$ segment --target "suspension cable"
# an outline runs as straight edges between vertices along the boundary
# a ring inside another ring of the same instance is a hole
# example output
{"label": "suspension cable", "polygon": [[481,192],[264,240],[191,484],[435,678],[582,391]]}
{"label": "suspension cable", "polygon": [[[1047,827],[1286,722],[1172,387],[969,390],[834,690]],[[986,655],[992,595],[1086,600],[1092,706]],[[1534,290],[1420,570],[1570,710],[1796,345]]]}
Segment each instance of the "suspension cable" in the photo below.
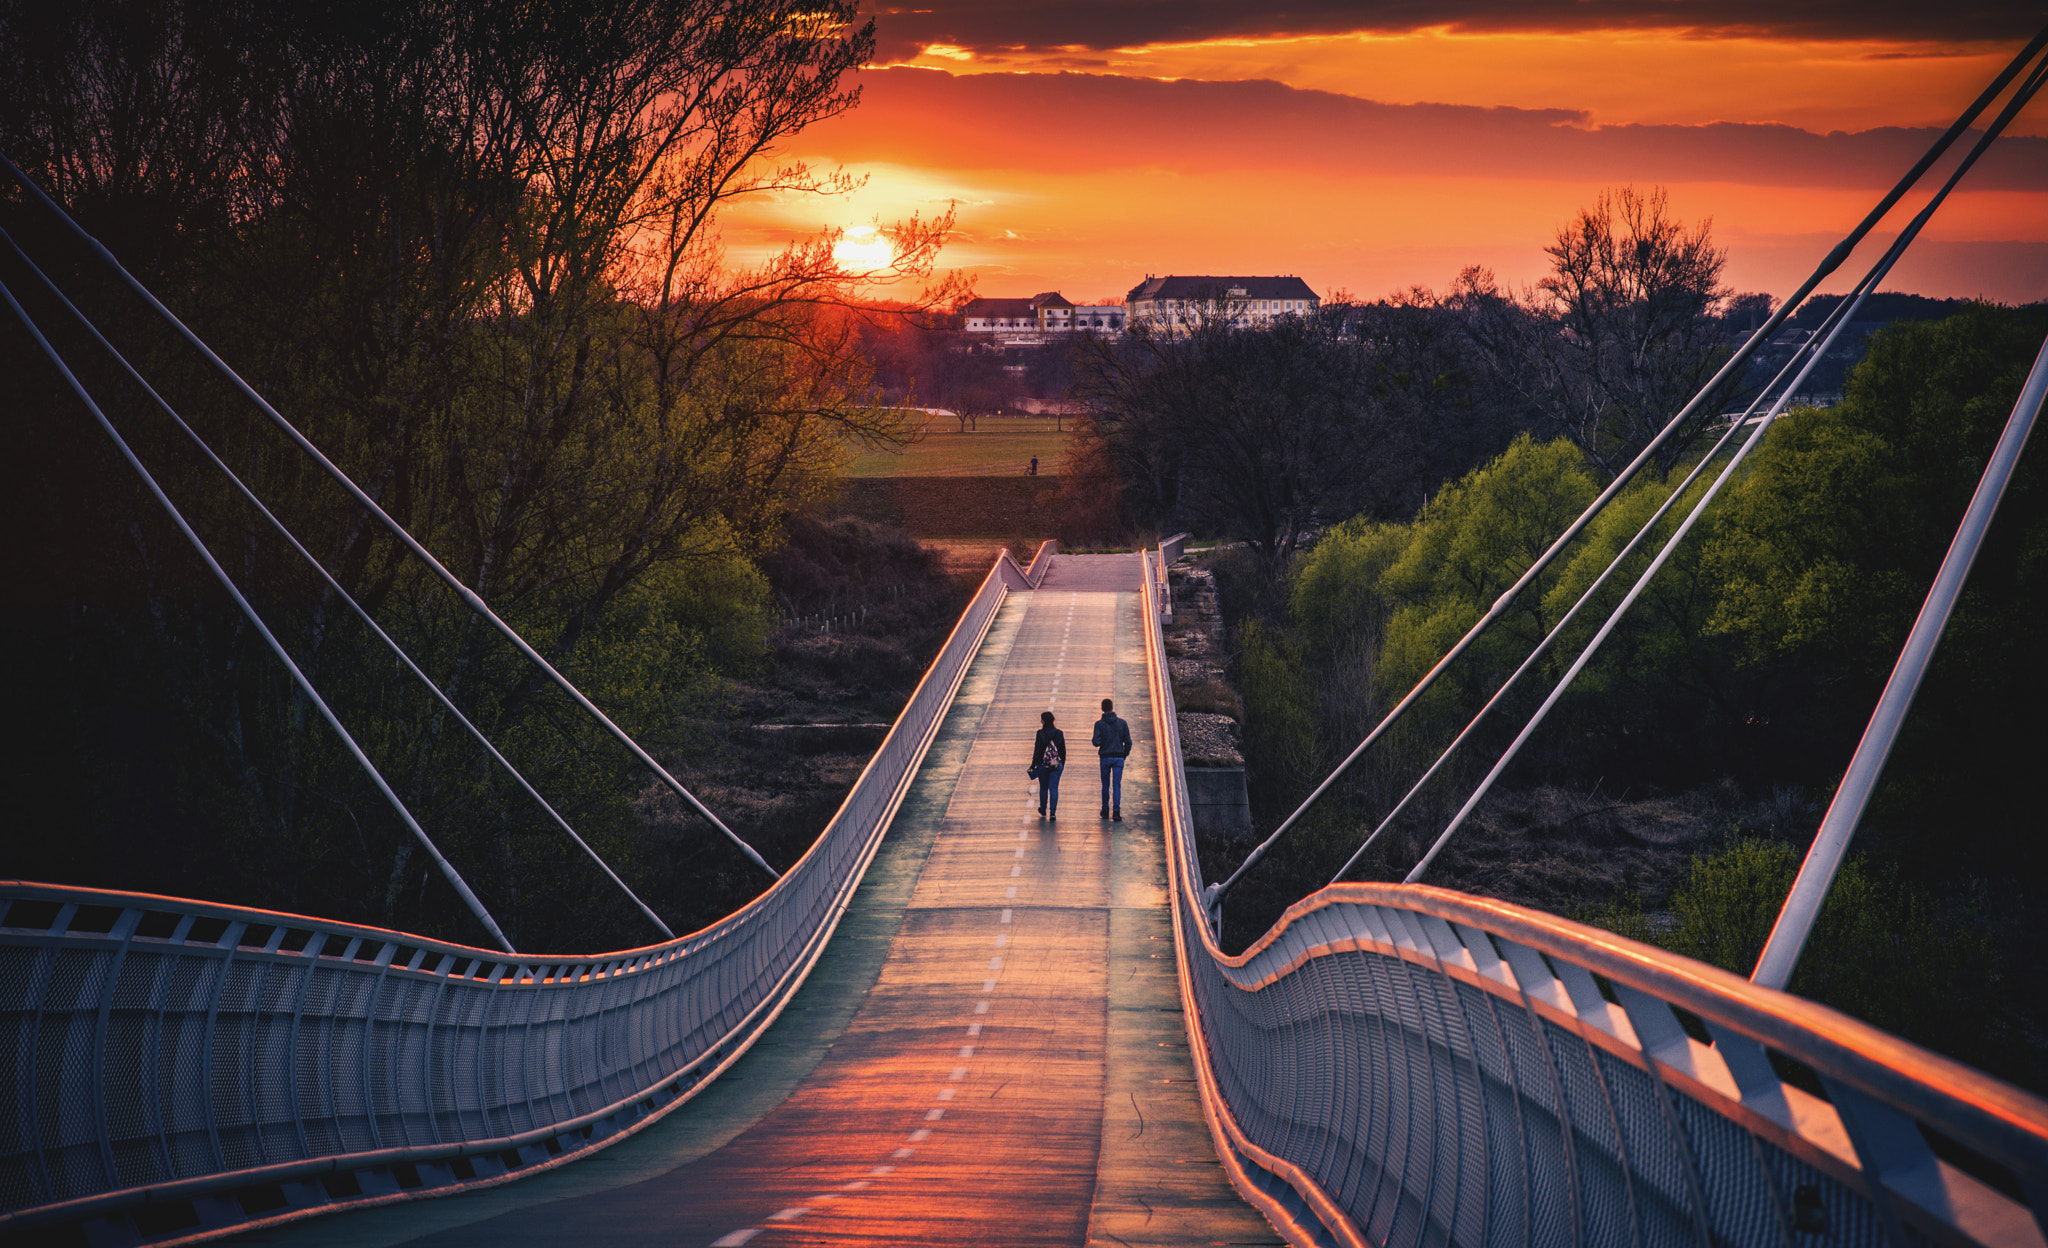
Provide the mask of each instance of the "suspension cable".
{"label": "suspension cable", "polygon": [[1813,347],[1851,307],[1846,298],[1833,309],[1814,338],[1802,344],[1744,412],[1730,422],[1727,429],[1626,544],[1490,698],[1337,871],[1329,882],[1340,882],[1446,764],[1520,680],[1550,648],[1677,503],[1747,423],[1760,405],[1801,365]]}
{"label": "suspension cable", "polygon": [[466,606],[477,613],[677,795],[735,845],[752,862],[773,879],[781,877],[752,846],[742,839],[562,674],[374,500],[145,287],[103,246],[4,154],[0,152],[0,165],[137,293],[293,442],[459,596]]}
{"label": "suspension cable", "polygon": [[1744,367],[1756,349],[1824,279],[1835,271],[1873,228],[2048,42],[2048,27],[2044,27],[1853,229],[1837,244],[1775,313],[1731,355],[1722,367],[1476,622],[1274,831],[1255,848],[1228,878],[1204,889],[1204,904],[1214,911],[1224,897],[1391,726],[1407,712],[1457,658],[1504,614],[1516,599],[1615,496],[1665,442],[1710,398]]}
{"label": "suspension cable", "polygon": [[214,576],[291,675],[298,687],[313,703],[412,834],[418,839],[476,918],[505,952],[517,955],[505,934],[453,865],[444,856],[371,761],[187,521],[27,313],[4,282],[0,280],[0,295],[84,404]]}
{"label": "suspension cable", "polygon": [[[1747,456],[1753,450],[1852,317],[1854,312],[1890,271],[1956,184],[2048,78],[2048,62],[2044,62],[2026,81],[1948,179],[1897,238],[1843,306],[1852,309],[1833,325],[1821,347],[1810,355],[1796,379],[1775,402],[1652,561],[1420,861],[1404,876],[1404,883],[1416,882],[1483,798],[1692,529]],[[1931,657],[1932,641],[1926,651]]]}
{"label": "suspension cable", "polygon": [[6,230],[0,228],[0,237],[20,260],[120,366],[129,378],[164,412],[209,461],[230,481],[239,494],[276,530],[353,612],[513,779],[543,809],[549,817],[647,917],[670,940],[675,936],[666,923],[636,894],[523,775],[359,603],[248,486],[36,264]]}
{"label": "suspension cable", "polygon": [[[1545,652],[1672,508],[1764,402],[1797,367],[1801,372],[1785,392],[1791,394],[1806,374],[1808,357],[1824,339],[1831,343],[1838,320],[1844,322],[1874,288],[1903,248],[1896,239],[1892,248],[1827,315],[1813,337],[1798,346],[1791,357],[1742,414],[1734,419],[1716,442],[1614,558],[1451,743],[1443,751],[1331,879],[1338,883],[1456,752],[1511,689]],[[1991,132],[1951,176],[1942,194],[1969,168],[1983,148],[2039,88],[2044,67],[2037,67]],[[1932,203],[1921,216],[1931,215]]]}

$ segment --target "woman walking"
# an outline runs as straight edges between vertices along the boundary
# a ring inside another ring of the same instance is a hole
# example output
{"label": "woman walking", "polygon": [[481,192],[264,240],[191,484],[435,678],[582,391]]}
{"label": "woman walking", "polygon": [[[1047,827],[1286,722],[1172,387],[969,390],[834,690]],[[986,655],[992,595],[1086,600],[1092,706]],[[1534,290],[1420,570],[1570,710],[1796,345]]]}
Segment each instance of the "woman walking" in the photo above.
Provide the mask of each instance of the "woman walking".
{"label": "woman walking", "polygon": [[1039,797],[1039,813],[1042,818],[1056,820],[1059,782],[1066,758],[1066,745],[1063,733],[1055,725],[1055,717],[1051,711],[1041,713],[1041,726],[1034,739],[1031,765],[1040,782]]}

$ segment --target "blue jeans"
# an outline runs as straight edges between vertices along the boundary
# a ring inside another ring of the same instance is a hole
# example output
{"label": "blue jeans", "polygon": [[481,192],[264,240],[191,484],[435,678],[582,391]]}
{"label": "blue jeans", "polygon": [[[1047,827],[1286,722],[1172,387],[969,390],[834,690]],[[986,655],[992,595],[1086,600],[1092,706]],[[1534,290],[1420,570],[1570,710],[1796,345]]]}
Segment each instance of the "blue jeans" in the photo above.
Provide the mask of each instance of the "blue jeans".
{"label": "blue jeans", "polygon": [[1119,811],[1121,804],[1121,783],[1125,761],[1124,757],[1102,756],[1100,760],[1102,793],[1102,806]]}
{"label": "blue jeans", "polygon": [[1064,769],[1063,765],[1042,776],[1040,782],[1039,808],[1041,815],[1049,811],[1056,813],[1058,802],[1058,788],[1061,774]]}

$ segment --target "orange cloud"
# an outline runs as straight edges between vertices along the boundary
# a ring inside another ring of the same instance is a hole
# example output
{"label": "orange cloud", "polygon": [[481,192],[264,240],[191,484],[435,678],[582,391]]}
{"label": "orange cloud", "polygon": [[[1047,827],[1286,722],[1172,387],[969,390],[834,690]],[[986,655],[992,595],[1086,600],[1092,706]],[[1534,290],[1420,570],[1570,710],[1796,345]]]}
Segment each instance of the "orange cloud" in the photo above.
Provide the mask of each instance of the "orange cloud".
{"label": "orange cloud", "polygon": [[[1923,151],[1934,133],[1896,128],[1822,135],[1784,125],[1591,125],[1583,111],[1427,104],[1391,105],[1328,92],[1295,89],[1269,81],[1163,81],[1077,73],[961,76],[901,67],[867,73],[861,108],[805,134],[806,146],[818,144],[848,162],[880,161],[952,169],[1031,168],[1053,170],[1224,167],[1263,177],[1278,171],[1354,170],[1388,174],[1655,181],[1724,181],[1783,186],[1886,186]],[[2048,190],[2048,139],[2006,140],[1972,174],[1973,188]]]}
{"label": "orange cloud", "polygon": [[1946,45],[2024,41],[2042,20],[2036,11],[1999,0],[1799,0],[1599,0],[1378,0],[1368,7],[1351,0],[1292,0],[1284,9],[1229,0],[1040,0],[1027,6],[1006,0],[921,0],[916,7],[883,4],[877,11],[885,51],[892,54],[936,42],[990,54],[1064,54],[1078,59],[1112,50],[1163,44],[1358,34],[1402,34],[1439,27],[1461,33],[1564,34],[1614,32],[1815,41],[1909,41]]}
{"label": "orange cloud", "polygon": [[[1372,295],[1412,283],[1443,287],[1464,264],[1485,264],[1518,283],[1538,277],[1553,230],[1607,186],[1664,184],[1686,219],[1713,218],[1735,286],[1785,293],[1925,147],[1933,132],[1900,126],[1826,133],[1783,124],[1606,123],[1590,109],[1386,103],[1271,81],[1172,81],[1112,74],[954,73],[900,67],[866,72],[862,107],[800,136],[794,155],[867,175],[869,183],[848,201],[763,200],[728,220],[728,242],[743,256],[826,226],[885,220],[958,202],[960,231],[944,261],[977,274],[982,294],[1021,294],[1055,287],[1087,299],[1127,288],[1148,273],[1179,271],[1300,273],[1316,288]],[[2048,296],[2048,138],[2007,138],[1972,174],[1891,284],[1925,293],[2028,301]],[[1965,100],[1982,86],[1974,80],[1957,89]]]}
{"label": "orange cloud", "polygon": [[[1687,33],[1604,30],[1567,33],[1473,34],[1435,28],[1395,33],[1221,39],[1109,49],[1085,54],[941,46],[907,49],[902,63],[958,73],[1085,70],[1135,77],[1228,80],[1262,79],[1393,103],[1444,103],[1541,109],[1566,103],[1595,122],[1697,124],[1710,122],[1781,123],[1821,133],[1891,126],[1942,126],[2002,67],[2015,50],[2008,45],[1733,38],[1705,40]],[[2048,118],[2021,118],[2015,134],[2048,134]]]}

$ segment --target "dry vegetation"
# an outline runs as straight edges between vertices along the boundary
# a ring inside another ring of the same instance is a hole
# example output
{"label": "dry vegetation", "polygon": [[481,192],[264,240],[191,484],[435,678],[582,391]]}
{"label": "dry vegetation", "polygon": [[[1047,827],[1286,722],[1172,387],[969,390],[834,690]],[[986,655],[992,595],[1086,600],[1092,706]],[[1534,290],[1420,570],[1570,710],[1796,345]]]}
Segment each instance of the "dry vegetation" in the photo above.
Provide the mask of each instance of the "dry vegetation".
{"label": "dry vegetation", "polygon": [[1755,832],[1812,830],[1820,811],[1803,790],[1781,789],[1764,798],[1751,798],[1729,783],[1675,795],[1638,798],[1547,786],[1498,793],[1482,804],[1432,867],[1430,882],[1559,913],[1575,913],[1624,901],[1638,902],[1655,923],[1668,909],[1672,893],[1683,881],[1695,856],[1714,850],[1736,829]]}

